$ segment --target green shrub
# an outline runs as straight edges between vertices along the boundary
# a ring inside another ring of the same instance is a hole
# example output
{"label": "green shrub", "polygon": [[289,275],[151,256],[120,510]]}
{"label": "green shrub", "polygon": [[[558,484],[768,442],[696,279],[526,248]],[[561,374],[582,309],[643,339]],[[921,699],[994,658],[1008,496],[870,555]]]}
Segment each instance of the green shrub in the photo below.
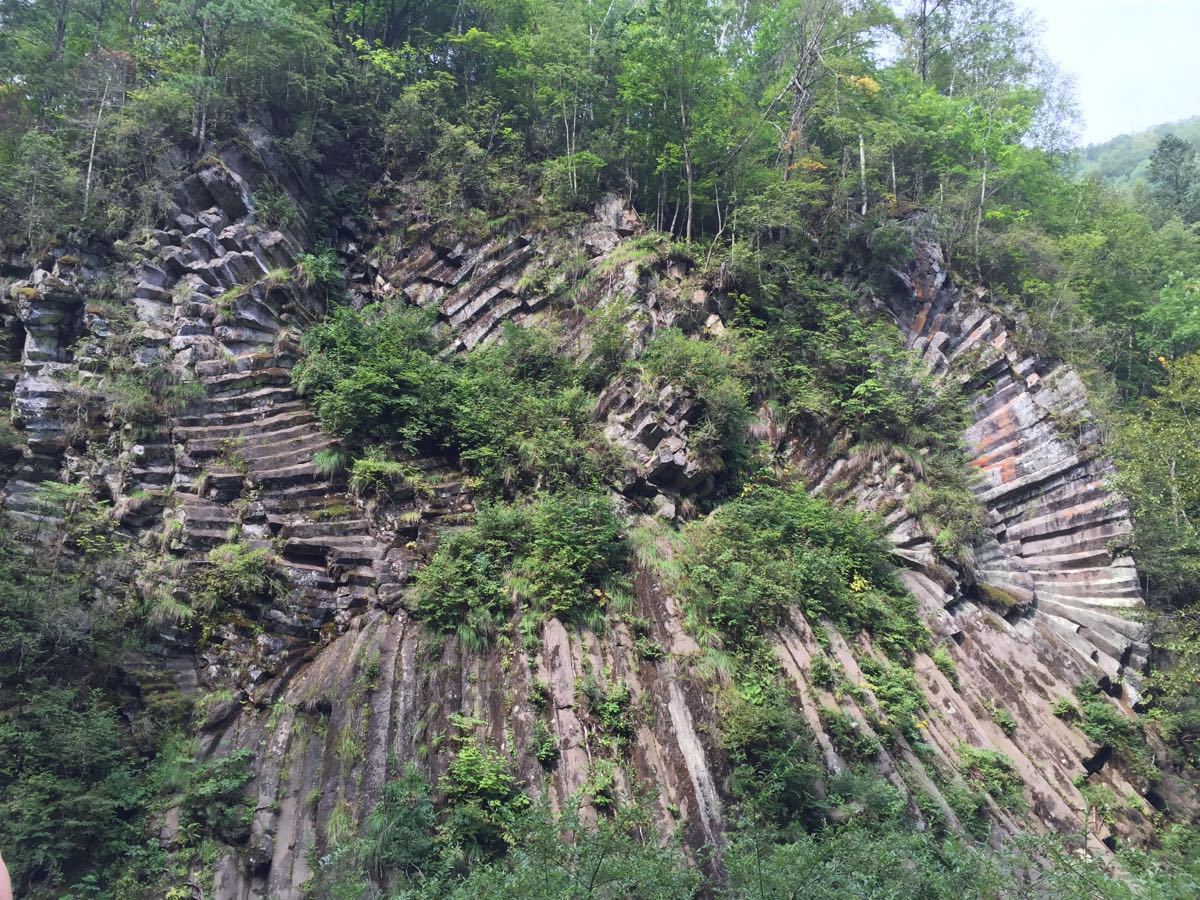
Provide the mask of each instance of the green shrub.
{"label": "green shrub", "polygon": [[735,646],[754,640],[784,622],[789,608],[798,608],[812,624],[827,616],[848,631],[869,630],[889,653],[904,657],[928,640],[914,601],[895,577],[884,540],[858,516],[811,496],[800,488],[749,487],[739,499],[725,504],[708,518],[685,529],[686,544],[680,560],[686,611],[693,629],[711,636],[720,633]]}
{"label": "green shrub", "polygon": [[282,584],[275,571],[274,559],[269,549],[232,542],[219,545],[208,552],[205,565],[192,574],[193,605],[201,611],[211,612],[233,605],[245,605],[277,595],[282,589]]}
{"label": "green shrub", "polygon": [[345,283],[341,265],[336,253],[332,248],[325,247],[316,253],[303,253],[297,261],[298,279],[301,286],[327,300],[344,290]]}
{"label": "green shrub", "polygon": [[377,877],[396,873],[410,877],[427,870],[435,860],[438,850],[436,835],[437,822],[430,783],[411,763],[399,777],[386,783],[379,801],[366,819],[363,838],[365,860]]}
{"label": "green shrub", "polygon": [[534,721],[531,729],[530,744],[533,755],[544,767],[549,768],[557,759],[559,755],[559,750],[556,737],[543,720],[539,718]]}
{"label": "green shrub", "polygon": [[958,748],[960,763],[967,778],[989,794],[1001,806],[1008,809],[1021,809],[1024,804],[1021,779],[1012,760],[1002,753],[992,750],[974,748],[964,744]]}
{"label": "green shrub", "polygon": [[1064,696],[1056,699],[1052,706],[1052,714],[1065,721],[1070,722],[1077,720],[1079,716],[1079,711],[1075,704],[1069,698]]}
{"label": "green shrub", "polygon": [[992,714],[993,720],[1007,736],[1012,736],[1017,731],[1018,724],[1014,717],[1005,709],[998,707],[993,707]]}
{"label": "green shrub", "polygon": [[958,688],[959,682],[956,664],[945,646],[939,645],[932,652],[931,657],[936,667],[951,684]]}
{"label": "green shrub", "polygon": [[345,307],[335,308],[327,321],[309,329],[302,340],[307,356],[293,369],[293,379],[299,393],[312,401],[326,429],[355,447],[374,442],[394,442],[409,452],[433,445],[446,433],[450,411],[447,403],[454,383],[449,367],[437,357],[443,343],[433,334],[433,314],[414,307],[371,307],[358,311]]}
{"label": "green shrub", "polygon": [[527,525],[527,514],[522,508],[504,504],[484,504],[479,507],[475,524],[470,527],[445,531],[441,534],[438,548],[428,564],[416,573],[411,609],[417,616],[441,631],[457,633],[469,646],[480,647],[489,642],[501,625],[511,604],[507,573],[515,555],[523,544]]}
{"label": "green shrub", "polygon": [[533,608],[544,614],[567,617],[580,621],[588,619],[607,604],[611,596],[605,586],[614,587],[614,574],[623,570],[627,553],[620,524],[614,514],[611,501],[606,494],[582,493],[539,495],[529,506],[528,535],[521,557],[515,568],[521,593]]}
{"label": "green shrub", "polygon": [[628,685],[621,681],[600,680],[590,675],[585,680],[583,690],[588,699],[588,709],[596,721],[600,731],[615,744],[619,746],[628,742],[632,737],[636,728],[635,711],[632,705],[632,697]]}
{"label": "green shrub", "polygon": [[926,700],[912,672],[890,661],[882,661],[868,657],[861,660],[861,668],[866,678],[865,685],[876,697],[886,717],[884,725],[893,727],[911,743],[923,740],[919,724],[926,706]]}
{"label": "green shrub", "polygon": [[398,491],[405,487],[414,486],[415,471],[411,466],[385,457],[377,449],[372,449],[363,457],[353,460],[350,481],[352,489],[361,496],[379,496],[390,499]]}
{"label": "green shrub", "polygon": [[1100,746],[1110,748],[1131,774],[1146,782],[1158,781],[1161,775],[1143,736],[1138,720],[1125,715],[1107,700],[1094,681],[1076,686],[1076,695],[1079,702],[1079,716],[1078,727],[1086,736]]}
{"label": "green shrub", "polygon": [[761,659],[753,663],[745,662],[739,666],[736,686],[723,696],[720,707],[720,742],[731,763],[730,790],[736,803],[747,816],[783,826],[799,822],[811,824],[819,819],[823,811],[818,785],[822,770],[813,755],[814,740],[781,681],[777,668]]}
{"label": "green shrub", "polygon": [[879,742],[866,727],[847,714],[840,710],[822,707],[820,711],[821,722],[838,752],[844,757],[852,761],[866,762],[874,758],[880,750]]}
{"label": "green shrub", "polygon": [[842,678],[842,671],[839,663],[822,654],[812,656],[809,673],[811,682],[817,686],[829,690],[833,690]]}
{"label": "green shrub", "polygon": [[625,550],[620,528],[607,495],[580,493],[558,495],[540,494],[527,503],[482,503],[473,526],[446,532],[430,563],[416,574],[412,611],[440,630],[457,632],[471,647],[481,647],[492,639],[516,600],[539,616],[554,615],[577,621],[594,621],[619,589]]}
{"label": "green shrub", "polygon": [[469,731],[474,722],[468,720],[457,720],[454,726],[461,731],[455,738],[457,750],[440,784],[449,805],[446,826],[450,840],[470,853],[479,853],[486,857],[496,857],[507,849],[507,829],[516,814],[528,807],[529,802],[513,774],[510,759],[493,749],[480,744]]}
{"label": "green shrub", "polygon": [[354,454],[374,444],[407,452],[439,452],[454,456],[493,493],[510,495],[527,488],[595,487],[612,464],[611,454],[591,417],[595,399],[582,388],[583,378],[552,332],[506,326],[502,343],[443,359],[444,341],[435,334],[433,314],[413,307],[368,307],[360,311],[336,308],[327,321],[309,330],[303,342],[307,355],[292,375],[298,391],[312,401],[326,430],[343,439]]}
{"label": "green shrub", "polygon": [[638,361],[644,375],[656,384],[673,384],[697,396],[702,408],[700,422],[693,423],[688,435],[689,445],[703,465],[711,471],[735,474],[748,460],[747,428],[751,418],[748,389],[742,380],[737,358],[712,341],[689,338],[676,329],[668,329],[658,333]]}
{"label": "green shrub", "polygon": [[251,766],[255,756],[250,749],[240,749],[228,755],[196,764],[188,772],[179,801],[181,821],[185,823],[194,822],[210,834],[228,839],[234,839],[248,827],[251,810],[246,801],[245,788],[251,777]]}

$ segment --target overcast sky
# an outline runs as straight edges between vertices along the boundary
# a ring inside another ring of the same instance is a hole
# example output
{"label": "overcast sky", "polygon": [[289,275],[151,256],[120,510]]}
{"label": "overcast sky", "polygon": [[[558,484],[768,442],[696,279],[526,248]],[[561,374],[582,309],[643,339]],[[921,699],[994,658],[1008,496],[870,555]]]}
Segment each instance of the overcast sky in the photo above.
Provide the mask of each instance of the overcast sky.
{"label": "overcast sky", "polygon": [[1075,77],[1075,90],[1084,120],[1081,137],[1082,144],[1101,142],[1117,135],[1200,114],[1200,0],[1016,0],[1044,22],[1043,44],[1062,69]]}

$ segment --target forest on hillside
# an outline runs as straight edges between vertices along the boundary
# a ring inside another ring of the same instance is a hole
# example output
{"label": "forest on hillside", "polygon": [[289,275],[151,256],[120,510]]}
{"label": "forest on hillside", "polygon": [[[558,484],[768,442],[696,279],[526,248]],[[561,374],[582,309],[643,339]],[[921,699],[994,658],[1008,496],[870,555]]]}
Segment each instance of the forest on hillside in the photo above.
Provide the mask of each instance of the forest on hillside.
{"label": "forest on hillside", "polygon": [[[1011,759],[983,749],[962,758],[975,792],[959,796],[965,829],[914,830],[889,783],[849,769],[827,785],[800,751],[807,727],[774,682],[764,636],[787,612],[783,584],[848,633],[866,630],[889,651],[872,676],[893,698],[888,726],[917,740],[922,707],[906,664],[930,643],[912,600],[896,582],[876,525],[784,485],[749,425],[759,407],[868,446],[899,448],[941,487],[924,506],[946,555],[966,558],[982,523],[970,500],[958,442],[966,416],[959,398],[935,393],[868,301],[911,256],[915,234],[936,237],[959,284],[982,286],[1018,325],[1023,346],[1079,369],[1118,472],[1112,485],[1130,499],[1153,653],[1134,721],[1114,716],[1094,685],[1065,700],[1061,715],[1138,764],[1162,747],[1166,766],[1190,779],[1200,764],[1200,168],[1190,130],[1089,154],[1078,175],[1072,98],[1021,8],[1000,0],[526,0],[0,0],[0,277],[13,278],[59,253],[117,255],[164,225],[182,175],[213,164],[220,146],[269,147],[277,178],[258,193],[267,220],[313,233],[296,276],[330,302],[331,316],[309,328],[294,383],[342,449],[313,461],[369,492],[394,483],[403,453],[432,449],[458,463],[483,501],[477,521],[444,543],[415,579],[411,610],[433,630],[473,648],[506,640],[513,598],[538,615],[595,625],[595,597],[620,597],[630,585],[612,574],[639,550],[607,501],[612,456],[589,422],[599,390],[632,367],[654,383],[681,383],[704,401],[701,442],[718,487],[681,530],[672,577],[692,596],[688,614],[737,683],[725,744],[737,810],[727,843],[696,866],[673,841],[658,842],[642,808],[617,804],[610,772],[589,786],[608,814],[595,829],[526,799],[501,755],[455,734],[452,769],[432,785],[414,770],[388,784],[377,810],[314,858],[313,897],[397,896],[558,896],[1188,897],[1200,890],[1200,829],[1162,816],[1107,869],[1040,835],[989,846],[983,807],[1017,808]],[[6,528],[0,539],[0,845],[22,895],[71,897],[210,896],[184,878],[243,824],[247,758],[199,759],[179,709],[131,720],[122,710],[121,660],[163,622],[197,625],[232,595],[276,591],[264,554],[226,548],[186,601],[127,602],[107,623],[83,615],[97,592],[86,567],[34,553]],[[568,234],[609,193],[629,201],[647,228],[630,253],[675,257],[737,291],[728,335],[719,343],[668,332],[630,360],[616,324],[589,320],[596,354],[580,365],[537,333],[455,358],[421,310],[354,308],[332,243],[343,222],[367,230],[374,209],[403,200],[448,234]],[[187,406],[186,388],[168,373],[132,374],[115,366],[101,380],[121,429]],[[72,553],[87,565],[117,552],[102,505],[61,484],[45,500],[70,518]],[[615,753],[631,740],[622,695],[590,685]],[[168,807],[182,817],[186,855],[159,842],[157,824]],[[0,462],[20,454],[21,433],[0,420]],[[779,533],[803,535],[805,555],[773,557]],[[877,752],[843,720],[834,721],[854,756]],[[1089,812],[1101,819],[1119,799],[1091,792]]]}
{"label": "forest on hillside", "polygon": [[1120,135],[1107,141],[1087,146],[1080,151],[1079,170],[1083,177],[1094,176],[1099,177],[1112,184],[1132,187],[1137,183],[1146,181],[1150,158],[1160,140],[1170,135],[1180,139],[1195,147],[1200,144],[1200,118],[1194,117],[1176,122],[1159,125],[1136,133]]}

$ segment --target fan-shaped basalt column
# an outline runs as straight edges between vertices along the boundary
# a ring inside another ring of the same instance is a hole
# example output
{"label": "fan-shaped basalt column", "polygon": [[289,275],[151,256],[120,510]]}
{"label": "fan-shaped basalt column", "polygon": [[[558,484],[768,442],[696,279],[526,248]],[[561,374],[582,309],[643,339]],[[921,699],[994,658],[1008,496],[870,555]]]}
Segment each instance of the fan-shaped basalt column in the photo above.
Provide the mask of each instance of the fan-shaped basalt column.
{"label": "fan-shaped basalt column", "polygon": [[1087,392],[1077,373],[1067,364],[1026,354],[1016,345],[1010,325],[1002,316],[963,294],[949,279],[939,246],[918,240],[914,260],[905,272],[896,272],[897,286],[885,300],[912,346],[937,374],[957,374],[968,390],[973,417],[964,439],[973,466],[979,475],[973,491],[986,509],[995,543],[988,542],[977,555],[977,583],[988,597],[1047,622],[1081,655],[1100,668],[1111,681],[1126,684],[1135,696],[1148,651],[1143,627],[1135,618],[1143,605],[1135,563],[1123,552],[1132,528],[1127,502],[1105,486],[1114,466],[1102,453],[1099,433],[1087,408]]}

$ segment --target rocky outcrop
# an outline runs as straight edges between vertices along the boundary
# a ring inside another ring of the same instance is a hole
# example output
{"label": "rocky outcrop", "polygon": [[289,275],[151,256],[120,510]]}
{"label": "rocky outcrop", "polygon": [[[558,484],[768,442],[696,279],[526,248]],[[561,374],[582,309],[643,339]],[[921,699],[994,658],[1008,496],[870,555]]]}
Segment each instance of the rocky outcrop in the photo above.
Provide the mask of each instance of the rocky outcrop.
{"label": "rocky outcrop", "polygon": [[[633,609],[598,635],[549,619],[529,653],[502,641],[478,654],[427,632],[404,608],[404,585],[447,527],[469,520],[474,503],[461,478],[440,459],[409,459],[415,477],[379,502],[357,497],[341,475],[313,464],[314,453],[337,449],[290,383],[298,330],[323,310],[293,275],[308,235],[262,225],[255,210],[255,166],[233,150],[182,179],[172,223],[125,247],[121,273],[138,363],[194,383],[191,403],[145,433],[121,433],[89,459],[68,440],[58,369],[83,382],[103,373],[103,341],[119,330],[114,316],[88,304],[94,264],[56,262],[12,286],[3,313],[23,352],[11,365],[14,410],[28,449],[0,501],[20,515],[37,482],[68,470],[102,485],[125,529],[138,538],[154,530],[183,574],[202,570],[209,550],[233,539],[272,555],[282,590],[225,617],[203,641],[165,629],[166,666],[186,690],[221,687],[230,699],[209,705],[201,729],[205,754],[254,750],[253,818],[248,839],[224,854],[215,874],[217,897],[299,897],[333,820],[360,826],[390,777],[412,763],[436,781],[447,769],[453,715],[476,717],[478,734],[510,756],[525,788],[560,807],[578,797],[590,816],[589,780],[598,767],[612,761],[619,792],[654,787],[653,808],[663,834],[679,830],[691,849],[721,842],[729,766],[719,743],[722,675],[704,671],[678,605],[652,566],[635,569]],[[819,490],[887,516],[903,576],[959,673],[953,678],[920,653],[915,674],[928,702],[921,745],[884,741],[872,764],[908,798],[913,817],[929,817],[928,797],[952,826],[958,819],[943,790],[960,779],[959,746],[997,747],[1013,759],[1025,786],[1027,816],[989,805],[991,820],[1012,833],[1029,824],[1066,833],[1081,829],[1085,805],[1074,778],[1089,771],[1128,798],[1137,790],[1076,728],[1052,714],[1054,703],[1086,679],[1100,679],[1120,703],[1132,703],[1146,647],[1139,626],[1123,614],[1139,606],[1136,571],[1115,546],[1129,530],[1128,510],[1104,486],[1108,472],[1078,379],[1066,366],[1021,353],[1004,318],[979,297],[964,298],[947,277],[936,247],[925,242],[883,303],[937,376],[961,380],[970,395],[974,421],[964,437],[989,529],[972,562],[945,558],[904,502],[919,477],[892,461],[836,451],[765,419],[760,426]],[[340,242],[356,303],[398,296],[436,311],[453,353],[496,340],[503,327],[554,315],[587,358],[586,309],[621,302],[635,345],[663,327],[720,334],[731,305],[719,286],[695,283],[665,248],[647,248],[627,207],[608,199],[566,242],[516,233],[476,242],[447,239],[416,214],[370,233],[346,221]],[[667,520],[710,492],[714,482],[693,445],[701,404],[685,392],[622,375],[604,389],[595,412],[607,436],[627,457],[622,494]],[[837,709],[868,734],[882,715],[863,661],[882,657],[865,637],[820,636],[797,614],[774,643],[829,772],[849,767],[821,717]],[[590,707],[587,688],[618,681],[629,687],[635,728],[616,750]],[[836,664],[853,690],[828,691],[811,674],[818,658]],[[1128,832],[1139,824],[1133,809],[1116,826]],[[998,709],[1017,723],[1002,729]]]}
{"label": "rocky outcrop", "polygon": [[911,270],[897,275],[900,286],[887,300],[912,347],[936,374],[959,378],[968,391],[974,420],[964,436],[973,469],[979,474],[974,493],[987,510],[991,539],[977,551],[976,579],[979,589],[1059,633],[1082,657],[1097,666],[1110,683],[1125,685],[1133,701],[1148,654],[1144,628],[1136,619],[1143,605],[1135,564],[1125,551],[1132,528],[1128,504],[1105,485],[1114,468],[1100,446],[1100,433],[1087,407],[1087,390],[1070,366],[1021,352],[1010,325],[987,301],[986,294],[967,299],[949,280],[937,245],[920,241]]}
{"label": "rocky outcrop", "polygon": [[694,501],[708,496],[716,486],[713,474],[692,447],[690,426],[698,424],[703,413],[701,401],[670,383],[657,388],[633,377],[623,376],[611,381],[597,400],[596,415],[603,423],[605,436],[626,454],[625,483],[622,490],[627,496],[651,496],[658,513],[669,520],[674,519],[681,499],[685,497]]}

